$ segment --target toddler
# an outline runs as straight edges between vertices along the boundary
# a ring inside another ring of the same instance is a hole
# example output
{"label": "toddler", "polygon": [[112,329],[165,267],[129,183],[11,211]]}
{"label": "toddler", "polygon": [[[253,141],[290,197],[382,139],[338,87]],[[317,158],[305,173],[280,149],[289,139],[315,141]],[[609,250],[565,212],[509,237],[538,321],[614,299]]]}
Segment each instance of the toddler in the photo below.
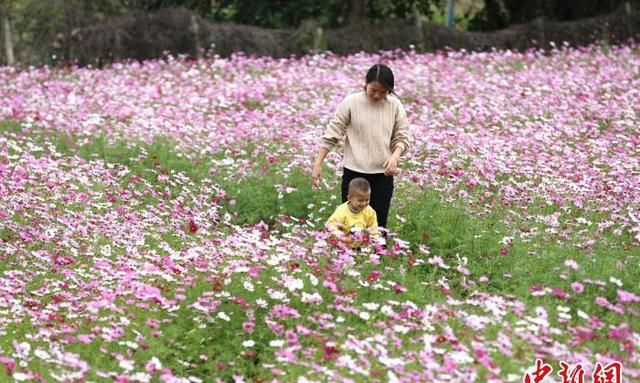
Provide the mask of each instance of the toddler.
{"label": "toddler", "polygon": [[369,205],[371,193],[371,188],[369,182],[364,178],[358,177],[350,181],[348,187],[347,200],[348,201],[338,206],[325,225],[332,235],[343,240],[348,245],[352,247],[359,247],[362,243],[362,235],[380,236],[375,210]]}

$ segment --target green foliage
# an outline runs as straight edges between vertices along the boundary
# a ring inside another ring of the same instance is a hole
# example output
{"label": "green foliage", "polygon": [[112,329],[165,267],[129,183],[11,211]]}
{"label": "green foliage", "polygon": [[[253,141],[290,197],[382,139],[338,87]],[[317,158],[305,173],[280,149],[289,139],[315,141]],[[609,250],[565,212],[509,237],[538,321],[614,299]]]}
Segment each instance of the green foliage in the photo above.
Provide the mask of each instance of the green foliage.
{"label": "green foliage", "polygon": [[22,132],[21,124],[16,121],[12,120],[0,120],[0,134],[5,133],[18,134]]}
{"label": "green foliage", "polygon": [[375,1],[369,1],[368,16],[375,21],[383,22],[389,19],[411,19],[416,11],[420,13],[420,15],[430,17],[434,9],[440,2],[436,1],[404,0],[406,1],[382,0]]}
{"label": "green foliage", "polygon": [[[406,258],[383,257],[379,266],[362,261],[353,267],[354,274],[341,275],[340,286],[345,291],[354,291],[355,308],[367,303],[383,304],[391,300],[410,301],[420,307],[445,301],[438,284],[445,277],[454,299],[464,298],[474,291],[487,292],[501,296],[512,294],[525,305],[530,316],[538,305],[548,311],[552,327],[558,323],[557,305],[571,308],[573,327],[584,322],[574,314],[579,310],[597,316],[607,324],[616,325],[628,319],[593,303],[596,297],[603,297],[612,302],[616,300],[617,286],[611,283],[586,285],[583,293],[573,293],[570,284],[588,279],[606,282],[618,278],[626,290],[633,291],[640,276],[637,261],[640,257],[640,247],[623,245],[634,242],[627,234],[619,237],[605,232],[593,248],[582,248],[571,242],[557,243],[550,234],[530,239],[518,236],[522,222],[505,223],[511,212],[498,204],[491,213],[480,216],[468,211],[461,201],[445,202],[438,192],[420,188],[408,182],[399,182],[395,193],[389,227],[399,235],[388,240],[392,244],[398,239],[409,242],[420,265],[408,268]],[[91,140],[38,130],[24,131],[17,122],[0,121],[0,134],[22,136],[42,144],[51,143],[58,153],[123,165],[154,182],[159,172],[183,173],[196,185],[206,179],[212,179],[226,191],[225,209],[240,223],[272,222],[284,214],[306,219],[315,213],[317,229],[335,206],[338,190],[311,190],[308,173],[291,167],[286,155],[271,157],[250,145],[231,153],[224,151],[208,158],[183,152],[169,139],[158,137],[149,144],[138,141],[109,141],[103,135]],[[177,375],[216,376],[231,382],[234,374],[250,379],[271,377],[264,364],[276,364],[275,348],[268,344],[277,337],[264,320],[269,308],[253,308],[255,327],[251,335],[241,328],[249,313],[234,297],[254,302],[256,297],[263,297],[273,308],[274,300],[268,297],[267,288],[275,286],[281,265],[268,265],[253,282],[256,290],[248,291],[243,285],[247,274],[237,273],[217,277],[227,295],[218,297],[222,302],[210,316],[188,307],[205,293],[218,290],[210,276],[197,275],[197,282],[186,291],[187,298],[176,312],[157,312],[135,309],[125,313],[138,333],[144,336],[142,343],[150,347],[137,349],[132,357],[139,366],[156,356]],[[376,330],[355,315],[348,315],[330,306],[335,294],[324,287],[321,274],[317,286],[312,287],[308,276],[315,271],[301,263],[298,276],[304,279],[305,292],[318,292],[327,304],[321,312],[347,318],[328,333],[338,344],[351,333],[364,338]],[[65,351],[77,353],[94,367],[87,378],[98,381],[97,369],[118,370],[117,361],[109,354],[130,352],[126,346],[97,339],[89,344],[69,344]],[[514,358],[494,355],[494,360],[504,372],[520,373],[517,360],[531,360],[534,350],[525,340],[513,338]],[[585,215],[577,208],[563,209],[535,199],[526,210],[531,215],[548,215],[562,210],[561,221],[573,222],[578,216],[598,223],[603,217]],[[0,353],[12,351],[11,340],[23,341],[32,331],[31,323],[10,324],[0,339]],[[151,233],[145,237],[145,245],[161,254],[160,243],[166,242],[177,251],[184,246],[184,239],[176,232]],[[407,291],[362,289],[360,283],[371,271],[381,271],[385,280],[402,284]],[[292,296],[289,306],[302,314],[301,324],[318,331],[318,325],[307,320],[316,308],[302,302],[299,296]],[[509,334],[510,324],[523,319],[509,312],[502,323],[488,325],[482,336],[492,340],[500,330]],[[437,326],[449,326],[463,342],[470,342],[461,334],[470,332],[459,318],[450,318]],[[617,340],[602,338],[581,344],[593,350],[614,350]],[[560,289],[569,294],[564,299],[553,295],[532,296],[531,287]],[[314,339],[299,338],[303,347],[319,349],[314,356],[322,360],[321,347]],[[25,267],[16,256],[0,263],[0,269]],[[286,381],[307,373],[295,367],[284,367]],[[416,333],[409,332],[400,336],[406,350],[419,346],[411,342]],[[450,268],[444,269],[428,263],[431,256],[440,256]],[[26,285],[26,291],[36,290],[46,280],[40,276]],[[0,231],[0,240],[9,240],[17,234],[8,228]],[[319,258],[321,268],[331,268],[331,253]],[[95,252],[110,240],[98,236],[92,246]],[[149,319],[162,323],[157,335],[145,322]],[[28,367],[49,377],[46,367],[33,363]],[[297,324],[290,317],[279,322],[289,330]],[[222,166],[216,160],[232,158],[234,165]],[[566,260],[573,260],[579,265],[576,270],[566,267]],[[126,250],[114,247],[111,256],[117,257]],[[252,165],[239,173],[237,163]],[[638,331],[640,323],[630,323],[631,329]],[[419,245],[425,245],[430,254],[425,254]],[[383,318],[372,312],[372,321]],[[256,342],[253,346],[242,345],[249,340]],[[222,311],[230,320],[218,317]],[[99,190],[105,185],[97,184],[93,187]],[[93,326],[97,323],[85,323],[80,326]],[[595,237],[596,231],[585,233]]]}
{"label": "green foliage", "polygon": [[[86,159],[101,159],[107,162],[125,165],[133,172],[152,182],[156,182],[159,173],[183,173],[197,184],[206,178],[219,185],[227,193],[226,206],[233,214],[238,224],[255,224],[261,221],[272,223],[278,216],[283,215],[305,218],[330,197],[328,191],[312,191],[309,176],[298,168],[286,172],[283,163],[269,164],[264,155],[252,159],[253,168],[242,176],[238,176],[237,170],[233,168],[217,168],[215,174],[212,173],[213,161],[225,158],[224,151],[213,157],[198,156],[192,159],[177,150],[176,146],[168,139],[157,136],[151,144],[129,141],[125,142],[107,143],[105,136],[99,136],[95,140],[73,149],[75,154]],[[65,143],[65,137],[58,141],[58,149],[64,152],[71,150]],[[249,146],[242,152],[251,153],[253,148]]]}
{"label": "green foliage", "polygon": [[126,140],[110,141],[104,134],[91,137],[86,139],[55,131],[46,131],[36,127],[31,130],[23,130],[19,124],[13,121],[0,121],[0,133],[22,136],[26,136],[47,149],[42,153],[48,153],[49,144],[59,153],[68,156],[76,156],[88,160],[102,160],[108,163],[127,166],[132,172],[155,183],[159,173],[182,173],[195,181],[200,181],[207,177],[210,169],[209,163],[211,159],[189,156],[178,148],[172,140],[159,136],[155,137],[150,144],[140,140]]}
{"label": "green foliage", "polygon": [[[409,184],[400,186],[393,200],[402,203],[390,216],[390,226],[402,239],[410,242],[416,251],[421,243],[430,249],[430,256],[441,256],[446,264],[456,266],[459,258],[467,257],[467,266],[474,280],[484,275],[489,278],[488,289],[498,293],[512,292],[523,298],[529,298],[529,288],[534,285],[558,287],[570,291],[570,283],[588,278],[606,281],[612,277],[627,281],[640,279],[640,270],[630,265],[634,259],[640,258],[640,249],[636,246],[621,246],[620,243],[633,243],[631,236],[620,237],[608,232],[593,249],[584,248],[578,243],[567,242],[560,244],[542,237],[531,240],[518,238],[517,224],[509,227],[504,224],[509,209],[495,208],[492,214],[480,218],[471,215],[455,204],[443,202],[441,196],[435,192],[421,190]],[[566,270],[565,261],[569,259],[576,261],[580,268],[572,279],[562,277],[561,270]],[[434,271],[430,265],[422,268],[426,279]],[[542,214],[548,214],[555,211],[557,207],[547,205]],[[579,301],[585,304],[593,295]],[[518,281],[510,278],[518,274]],[[591,217],[595,223],[598,217]],[[459,274],[451,273],[458,279]],[[402,217],[402,222],[395,215]],[[535,215],[533,207],[530,212]]]}
{"label": "green foliage", "polygon": [[336,0],[304,0],[295,2],[280,0],[275,1],[263,0],[250,2],[235,0],[223,0],[215,3],[212,7],[210,17],[214,20],[228,21],[270,28],[295,28],[301,24],[304,19],[315,19],[322,25],[331,26],[340,25],[344,20],[347,9],[345,2]]}
{"label": "green foliage", "polygon": [[[319,190],[312,190],[309,175],[299,169],[289,169],[285,160],[273,164],[269,163],[264,153],[257,157],[249,156],[255,148],[251,145],[236,150],[246,154],[235,159],[251,159],[252,168],[240,176],[235,168],[214,165],[214,161],[220,160],[228,156],[228,150],[212,156],[195,155],[179,150],[175,143],[166,137],[156,136],[150,144],[139,140],[118,140],[111,143],[104,134],[87,139],[56,132],[48,132],[35,128],[29,132],[23,132],[19,124],[11,121],[0,122],[0,132],[15,135],[27,135],[36,142],[41,144],[50,143],[58,153],[68,156],[76,156],[89,160],[102,160],[108,163],[126,166],[132,174],[147,180],[153,184],[157,183],[159,174],[172,174],[181,173],[190,178],[196,186],[206,179],[211,180],[227,193],[226,206],[235,218],[238,224],[255,224],[261,221],[272,223],[278,216],[285,215],[301,218],[306,218],[325,203],[335,191]],[[327,209],[325,213],[316,217],[320,219],[327,219],[333,210]],[[7,232],[1,235],[7,236],[12,234]]]}
{"label": "green foliage", "polygon": [[[330,192],[323,190],[312,190],[310,183],[310,179],[308,175],[299,170],[295,170],[287,175],[283,175],[275,168],[266,174],[253,174],[237,182],[233,180],[220,180],[220,184],[234,204],[229,207],[237,216],[239,224],[254,224],[261,221],[272,223],[278,216],[283,215],[304,218],[308,217],[310,213],[315,212],[322,202],[329,200]],[[279,190],[287,188],[292,191],[288,192]]]}
{"label": "green foliage", "polygon": [[470,217],[467,213],[455,206],[443,202],[441,197],[438,193],[431,191],[423,191],[411,185],[399,187],[396,193],[395,201],[402,200],[404,205],[396,210],[397,215],[404,217],[405,223],[390,214],[390,225],[403,239],[415,245],[424,244],[429,246],[434,254],[449,257],[454,257],[456,253],[477,257],[481,257],[488,252],[496,252],[499,248],[497,244],[508,231],[500,225],[500,216],[493,216],[481,221]]}
{"label": "green foliage", "polygon": [[[345,24],[350,6],[349,2],[333,0],[306,0],[294,2],[281,0],[275,1],[254,1],[250,2],[235,0],[223,0],[211,5],[211,19],[229,21],[271,28],[297,28],[304,20],[313,19],[325,27],[335,27]],[[372,0],[367,2],[367,8],[365,14],[368,21],[377,22],[382,22],[392,19],[410,19],[413,15],[414,9],[423,15],[430,15],[432,11],[432,6],[439,2],[434,0]]]}
{"label": "green foliage", "polygon": [[121,0],[120,3],[126,8],[140,9],[150,11],[154,11],[162,8],[173,7],[177,7],[179,6],[194,10],[203,16],[208,15],[211,10],[215,6],[217,2],[209,0]]}
{"label": "green foliage", "polygon": [[625,2],[625,0],[592,0],[571,2],[558,0],[547,1],[541,2],[537,0],[485,0],[484,8],[471,23],[470,28],[474,30],[492,30],[504,28],[512,24],[526,23],[539,17],[543,17],[550,20],[563,21],[574,20],[591,17],[611,12]]}
{"label": "green foliage", "polygon": [[[205,292],[211,291],[211,283],[201,280],[198,284],[190,289],[188,299],[175,314],[173,319],[162,328],[163,336],[158,338],[148,337],[151,348],[136,356],[142,360],[147,360],[154,356],[158,357],[165,365],[170,365],[175,373],[181,375],[193,375],[203,377],[217,376],[226,381],[231,381],[233,375],[243,375],[247,378],[264,377],[267,372],[261,364],[274,362],[274,356],[268,345],[275,336],[264,324],[264,316],[267,310],[256,310],[256,330],[250,335],[243,330],[242,325],[248,319],[242,307],[229,299],[222,302],[212,314],[212,319],[205,315],[194,315],[194,310],[187,307]],[[241,285],[235,280],[232,285],[225,286],[225,290],[231,292],[232,297],[241,296]],[[255,346],[251,348],[243,347],[242,342],[248,339],[254,340]],[[229,321],[216,317],[218,313],[224,313],[230,317]],[[253,351],[246,355],[244,351]]]}

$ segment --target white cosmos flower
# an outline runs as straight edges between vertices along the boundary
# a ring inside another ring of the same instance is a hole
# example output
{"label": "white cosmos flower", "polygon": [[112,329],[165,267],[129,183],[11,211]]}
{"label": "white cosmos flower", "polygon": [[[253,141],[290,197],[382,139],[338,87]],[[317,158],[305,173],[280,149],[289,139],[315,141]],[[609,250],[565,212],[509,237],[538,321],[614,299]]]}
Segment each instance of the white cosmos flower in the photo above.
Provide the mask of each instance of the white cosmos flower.
{"label": "white cosmos flower", "polygon": [[400,358],[393,358],[389,357],[382,355],[384,356],[382,356],[378,358],[379,362],[386,366],[386,367],[393,368],[401,366],[405,364],[404,360]]}
{"label": "white cosmos flower", "polygon": [[623,285],[621,280],[616,278],[612,276],[613,277],[610,277],[609,281],[614,284],[618,286],[618,287],[622,287]]}
{"label": "white cosmos flower", "polygon": [[39,358],[42,359],[49,359],[50,357],[50,355],[45,351],[39,348],[34,351],[34,355]]}
{"label": "white cosmos flower", "polygon": [[269,342],[269,346],[271,347],[278,348],[282,347],[284,344],[284,340],[273,340]]}
{"label": "white cosmos flower", "polygon": [[282,301],[282,300],[286,299],[287,296],[285,292],[276,290],[277,291],[273,291],[269,292],[269,295],[271,299],[278,300]]}
{"label": "white cosmos flower", "polygon": [[104,245],[100,247],[100,253],[105,256],[108,257],[111,255],[111,246],[109,245]]}
{"label": "white cosmos flower", "polygon": [[364,303],[363,306],[368,310],[373,311],[377,310],[380,306],[379,304],[375,303]]}
{"label": "white cosmos flower", "polygon": [[134,381],[136,381],[142,383],[147,383],[151,381],[151,375],[147,373],[142,372],[138,372],[131,376],[131,380]]}
{"label": "white cosmos flower", "polygon": [[392,307],[388,305],[383,305],[381,308],[381,312],[386,315],[389,316],[395,313]]}
{"label": "white cosmos flower", "polygon": [[14,381],[26,381],[32,379],[32,377],[30,374],[20,373],[22,372],[17,372],[12,375],[11,375]]}
{"label": "white cosmos flower", "polygon": [[294,292],[292,291],[298,290],[302,290],[304,287],[304,283],[302,279],[294,278],[290,278],[285,281],[285,285],[289,291]]}
{"label": "white cosmos flower", "polygon": [[349,269],[346,273],[348,276],[357,277],[361,275],[360,272],[357,271],[353,269]]}
{"label": "white cosmos flower", "polygon": [[121,360],[119,363],[119,367],[126,371],[131,371],[134,369],[134,365],[133,361],[129,360]]}
{"label": "white cosmos flower", "polygon": [[250,282],[252,281],[244,281],[243,285],[246,290],[250,292],[253,292],[255,289],[253,283]]}
{"label": "white cosmos flower", "polygon": [[322,296],[318,293],[308,294],[304,292],[302,294],[301,301],[305,303],[320,304],[323,300]]}
{"label": "white cosmos flower", "polygon": [[473,362],[473,358],[471,358],[467,352],[463,351],[455,351],[450,353],[451,358],[458,364],[465,364]]}
{"label": "white cosmos flower", "polygon": [[391,383],[396,383],[400,382],[400,381],[396,374],[392,373],[394,372],[390,370],[387,372],[388,382]]}
{"label": "white cosmos flower", "polygon": [[163,368],[161,363],[159,359],[157,357],[153,356],[149,362],[147,363],[154,366],[156,370],[160,370]]}

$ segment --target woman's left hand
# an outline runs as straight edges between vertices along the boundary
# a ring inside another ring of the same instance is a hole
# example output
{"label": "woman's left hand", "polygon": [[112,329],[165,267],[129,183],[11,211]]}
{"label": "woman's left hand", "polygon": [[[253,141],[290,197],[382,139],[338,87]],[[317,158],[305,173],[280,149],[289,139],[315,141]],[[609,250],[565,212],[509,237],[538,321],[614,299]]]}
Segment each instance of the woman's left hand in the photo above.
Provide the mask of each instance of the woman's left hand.
{"label": "woman's left hand", "polygon": [[385,177],[386,176],[393,176],[397,168],[398,164],[398,157],[394,154],[383,164]]}

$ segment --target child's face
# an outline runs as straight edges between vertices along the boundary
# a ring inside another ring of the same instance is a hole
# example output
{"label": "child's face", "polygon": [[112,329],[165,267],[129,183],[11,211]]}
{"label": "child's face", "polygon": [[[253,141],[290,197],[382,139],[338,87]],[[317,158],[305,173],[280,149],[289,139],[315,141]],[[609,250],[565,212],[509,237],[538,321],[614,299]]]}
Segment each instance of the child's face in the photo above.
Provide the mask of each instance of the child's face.
{"label": "child's face", "polygon": [[369,191],[363,192],[365,191],[356,190],[348,194],[347,199],[348,199],[350,208],[355,212],[358,213],[369,205],[371,192]]}
{"label": "child's face", "polygon": [[385,98],[389,92],[384,85],[377,81],[372,81],[365,85],[365,91],[367,95],[372,101],[376,102],[380,100]]}

